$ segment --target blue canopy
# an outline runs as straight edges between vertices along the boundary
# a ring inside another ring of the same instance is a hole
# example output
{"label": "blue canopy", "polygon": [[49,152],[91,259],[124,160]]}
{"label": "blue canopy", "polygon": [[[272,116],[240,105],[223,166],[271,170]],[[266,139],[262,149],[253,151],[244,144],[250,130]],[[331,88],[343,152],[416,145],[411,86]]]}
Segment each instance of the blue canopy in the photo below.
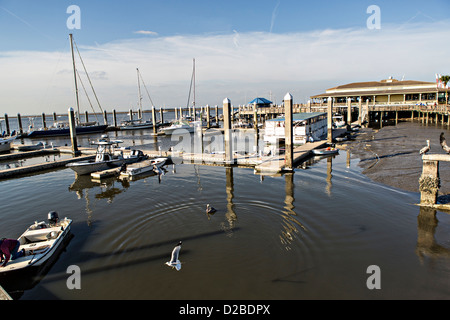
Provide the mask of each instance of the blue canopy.
{"label": "blue canopy", "polygon": [[259,97],[254,99],[248,104],[255,104],[255,103],[259,105],[272,104],[272,102],[264,98],[261,98]]}

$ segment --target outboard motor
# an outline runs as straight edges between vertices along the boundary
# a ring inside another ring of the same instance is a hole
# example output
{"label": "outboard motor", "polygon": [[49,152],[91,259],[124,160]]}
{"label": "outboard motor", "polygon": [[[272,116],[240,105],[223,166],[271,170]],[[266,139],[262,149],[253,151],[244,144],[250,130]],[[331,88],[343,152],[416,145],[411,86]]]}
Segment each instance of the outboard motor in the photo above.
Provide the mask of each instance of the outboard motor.
{"label": "outboard motor", "polygon": [[48,214],[48,221],[50,225],[56,225],[59,219],[59,217],[56,211],[50,211]]}

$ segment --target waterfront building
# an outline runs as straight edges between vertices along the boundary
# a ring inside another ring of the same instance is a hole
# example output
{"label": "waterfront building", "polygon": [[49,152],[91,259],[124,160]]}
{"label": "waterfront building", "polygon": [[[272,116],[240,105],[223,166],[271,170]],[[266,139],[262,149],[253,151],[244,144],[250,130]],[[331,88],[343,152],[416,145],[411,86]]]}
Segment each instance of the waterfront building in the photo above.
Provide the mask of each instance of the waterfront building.
{"label": "waterfront building", "polygon": [[360,101],[365,103],[368,101],[370,106],[387,105],[420,105],[431,106],[444,105],[448,104],[448,86],[443,84],[436,75],[436,82],[430,82],[411,80],[398,80],[391,77],[387,79],[379,81],[358,82],[341,85],[327,89],[324,93],[312,96],[311,97],[313,103],[325,103],[329,97],[333,98],[335,104],[345,104],[349,98],[353,104]]}
{"label": "waterfront building", "polygon": [[[322,137],[327,134],[327,112],[306,112],[302,113],[293,113],[293,141],[294,145],[300,145],[304,144],[312,138],[314,140],[318,140]],[[270,119],[265,121],[264,141],[270,144],[276,144],[284,141],[285,137],[285,117],[280,117],[278,118]]]}

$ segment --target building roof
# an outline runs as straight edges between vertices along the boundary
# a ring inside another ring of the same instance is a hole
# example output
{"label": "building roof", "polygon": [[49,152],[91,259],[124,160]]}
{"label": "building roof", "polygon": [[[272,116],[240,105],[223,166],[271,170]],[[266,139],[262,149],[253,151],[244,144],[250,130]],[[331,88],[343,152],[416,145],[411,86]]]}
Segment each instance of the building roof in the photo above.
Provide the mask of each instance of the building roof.
{"label": "building roof", "polygon": [[[326,112],[305,112],[301,113],[293,113],[293,121],[301,121],[327,114]],[[285,119],[284,117],[280,117],[280,118],[269,119],[265,121],[285,121]]]}
{"label": "building roof", "polygon": [[430,82],[411,80],[400,80],[402,81],[390,78],[389,79],[378,81],[360,82],[350,83],[327,89],[325,93],[311,96],[311,98],[323,97],[350,96],[364,96],[391,94],[420,93],[433,92],[445,92],[449,89],[437,88],[437,84],[434,82]]}
{"label": "building roof", "polygon": [[272,102],[264,98],[258,97],[254,99],[248,104],[272,104]]}

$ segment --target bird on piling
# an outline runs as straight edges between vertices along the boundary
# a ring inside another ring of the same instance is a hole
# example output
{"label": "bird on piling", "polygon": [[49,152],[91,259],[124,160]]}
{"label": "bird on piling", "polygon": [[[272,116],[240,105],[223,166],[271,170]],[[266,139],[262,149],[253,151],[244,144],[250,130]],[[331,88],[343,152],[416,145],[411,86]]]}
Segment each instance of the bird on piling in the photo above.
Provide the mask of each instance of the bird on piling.
{"label": "bird on piling", "polygon": [[450,148],[447,144],[444,136],[444,132],[443,131],[440,135],[440,143],[442,148],[446,153],[450,153]]}
{"label": "bird on piling", "polygon": [[426,146],[421,149],[419,153],[420,153],[420,155],[426,154],[430,149],[430,140],[426,140],[427,144]]}
{"label": "bird on piling", "polygon": [[174,248],[172,252],[170,261],[166,262],[166,265],[171,266],[169,267],[175,268],[178,272],[181,268],[181,263],[179,260],[179,254],[181,249],[182,241],[179,241],[179,242]]}

